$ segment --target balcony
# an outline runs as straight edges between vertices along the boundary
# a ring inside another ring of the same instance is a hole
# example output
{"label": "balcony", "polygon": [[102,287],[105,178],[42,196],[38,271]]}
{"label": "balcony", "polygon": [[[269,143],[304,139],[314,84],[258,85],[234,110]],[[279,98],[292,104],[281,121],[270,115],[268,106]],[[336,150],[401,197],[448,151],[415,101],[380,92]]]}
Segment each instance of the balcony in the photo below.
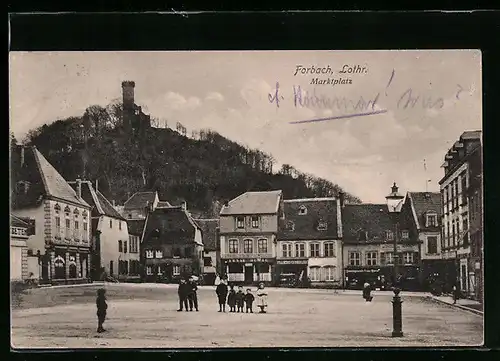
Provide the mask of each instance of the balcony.
{"label": "balcony", "polygon": [[272,254],[270,253],[224,253],[220,255],[222,259],[245,259],[264,258],[274,258]]}

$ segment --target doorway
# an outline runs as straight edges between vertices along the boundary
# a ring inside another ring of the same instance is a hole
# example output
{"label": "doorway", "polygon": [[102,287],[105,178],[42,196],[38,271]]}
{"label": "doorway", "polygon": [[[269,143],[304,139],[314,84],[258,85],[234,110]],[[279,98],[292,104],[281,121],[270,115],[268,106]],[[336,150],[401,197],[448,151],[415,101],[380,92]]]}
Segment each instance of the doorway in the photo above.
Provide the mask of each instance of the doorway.
{"label": "doorway", "polygon": [[245,266],[244,275],[244,280],[245,284],[249,284],[253,283],[253,266]]}

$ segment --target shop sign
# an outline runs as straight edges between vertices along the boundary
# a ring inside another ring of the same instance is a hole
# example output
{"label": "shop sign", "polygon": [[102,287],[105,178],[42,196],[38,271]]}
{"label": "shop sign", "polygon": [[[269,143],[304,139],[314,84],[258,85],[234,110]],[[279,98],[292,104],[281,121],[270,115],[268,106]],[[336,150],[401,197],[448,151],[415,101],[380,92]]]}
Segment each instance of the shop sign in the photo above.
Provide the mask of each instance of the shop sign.
{"label": "shop sign", "polygon": [[346,272],[347,273],[376,273],[380,272],[380,269],[359,269],[351,270],[347,269]]}
{"label": "shop sign", "polygon": [[226,259],[225,262],[228,263],[250,263],[265,262],[269,262],[272,260],[268,259],[262,258],[242,259],[239,259],[236,258],[232,259]]}
{"label": "shop sign", "polygon": [[298,264],[305,265],[307,264],[307,260],[278,260],[277,263],[281,265],[292,264]]}

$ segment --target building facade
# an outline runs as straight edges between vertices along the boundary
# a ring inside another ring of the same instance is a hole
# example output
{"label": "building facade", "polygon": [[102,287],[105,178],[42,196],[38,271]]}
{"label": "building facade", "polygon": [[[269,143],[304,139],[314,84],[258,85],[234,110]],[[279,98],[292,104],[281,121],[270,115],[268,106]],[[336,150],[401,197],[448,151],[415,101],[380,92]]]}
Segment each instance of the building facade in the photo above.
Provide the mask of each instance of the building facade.
{"label": "building facade", "polygon": [[184,207],[176,207],[158,207],[147,216],[141,246],[141,257],[144,268],[143,279],[147,282],[178,282],[180,278],[184,278],[193,275],[200,276],[203,271],[203,254],[202,231]]}
{"label": "building facade", "polygon": [[202,232],[203,250],[203,276],[204,284],[212,285],[215,283],[216,275],[220,273],[220,248],[218,244],[219,223],[219,219],[195,219],[196,225],[197,223]]}
{"label": "building facade", "polygon": [[40,254],[41,276],[41,282],[56,284],[61,283],[74,283],[87,282],[90,275],[91,262],[90,213],[91,207],[81,196],[81,184],[74,190],[35,147],[26,147],[18,146],[12,156],[12,162],[20,162],[15,176],[15,188],[12,195],[12,205],[13,213],[21,217],[27,217],[35,220],[35,234],[27,240],[28,254]]}
{"label": "building facade", "polygon": [[249,285],[260,282],[275,283],[276,249],[279,219],[284,217],[282,191],[266,191],[264,192],[247,192],[235,198],[224,205],[220,212],[220,244],[222,267],[222,273],[231,282]]}
{"label": "building facade", "polygon": [[406,214],[411,214],[413,218],[414,224],[413,228],[418,235],[420,246],[419,250],[421,263],[420,268],[420,281],[422,285],[426,290],[430,290],[431,282],[433,279],[446,283],[446,265],[443,261],[443,257],[441,247],[441,232],[442,210],[441,195],[437,192],[408,192],[406,196],[402,212]]}
{"label": "building facade", "polygon": [[[476,258],[472,254],[472,249],[470,239],[470,224],[471,216],[468,191],[471,183],[472,175],[471,167],[476,149],[481,146],[481,131],[467,131],[462,134],[445,156],[443,165],[445,176],[439,181],[443,204],[442,239],[442,248],[444,257],[447,261],[449,271],[452,275],[453,284],[457,284],[462,294],[468,297],[475,297],[476,267]],[[481,169],[480,163],[477,167]]]}
{"label": "building facade", "polygon": [[277,243],[276,268],[280,281],[293,277],[298,284],[302,284],[306,281],[313,286],[320,284],[328,284],[341,287],[342,281],[342,248],[341,244],[342,232],[341,207],[340,201],[334,198],[313,198],[309,199],[284,200],[284,220],[281,224]]}
{"label": "building facade", "polygon": [[[343,230],[343,249],[344,279],[346,288],[361,288],[364,282],[368,282],[379,288],[390,288],[394,283],[394,266],[397,261],[398,278],[400,287],[407,290],[419,289],[419,250],[420,246],[418,236],[412,229],[411,216],[402,212],[396,215],[389,213],[387,204],[347,204],[342,208]],[[394,244],[396,240],[396,253],[394,253]]]}
{"label": "building facade", "polygon": [[82,181],[78,180],[69,183],[75,190],[80,182],[81,188],[82,198],[92,207],[91,216],[93,224],[92,231],[92,241],[93,271],[93,279],[99,279],[103,273],[120,280],[136,279],[140,279],[139,266],[140,261],[139,244],[137,241],[132,242],[129,238],[128,226],[126,221],[100,191],[94,187],[90,181]]}
{"label": "building facade", "polygon": [[[29,272],[28,257],[28,246],[27,241],[30,236],[34,228],[30,221],[11,215],[10,236],[10,281],[23,281],[28,279],[30,271]],[[34,275],[35,276],[39,275],[37,271]]]}

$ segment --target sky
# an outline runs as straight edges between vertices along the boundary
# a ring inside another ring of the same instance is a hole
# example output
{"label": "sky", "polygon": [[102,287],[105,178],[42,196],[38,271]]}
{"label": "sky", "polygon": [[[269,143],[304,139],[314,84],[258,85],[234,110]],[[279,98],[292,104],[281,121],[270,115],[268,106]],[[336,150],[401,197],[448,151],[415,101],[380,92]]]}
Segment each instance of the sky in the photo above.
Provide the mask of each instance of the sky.
{"label": "sky", "polygon": [[[445,175],[441,166],[447,151],[465,130],[482,130],[481,52],[474,50],[427,51],[321,51],[143,52],[11,52],[9,61],[10,105],[10,127],[18,140],[22,140],[28,131],[41,125],[72,116],[81,116],[89,105],[105,105],[121,99],[121,81],[135,80],[135,102],[154,118],[174,129],[176,122],[182,123],[189,131],[210,128],[232,140],[273,155],[277,162],[276,168],[287,162],[303,172],[331,180],[366,203],[383,203],[394,181],[402,191],[439,191],[438,181]],[[312,67],[319,73],[311,74]]]}

